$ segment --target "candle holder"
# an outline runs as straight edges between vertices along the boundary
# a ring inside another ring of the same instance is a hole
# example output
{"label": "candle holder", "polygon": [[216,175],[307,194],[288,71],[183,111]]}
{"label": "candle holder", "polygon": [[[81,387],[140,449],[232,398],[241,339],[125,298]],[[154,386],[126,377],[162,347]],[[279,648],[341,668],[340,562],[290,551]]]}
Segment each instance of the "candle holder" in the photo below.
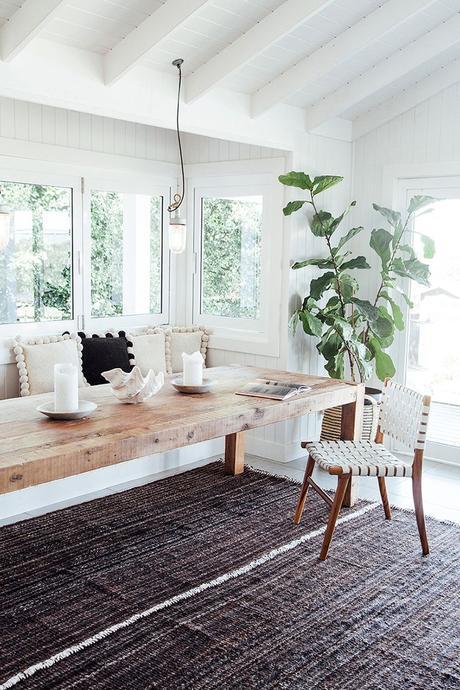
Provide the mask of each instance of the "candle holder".
{"label": "candle holder", "polygon": [[201,384],[191,385],[184,383],[183,376],[179,376],[171,380],[171,384],[178,392],[186,394],[201,394],[210,392],[212,388],[216,383],[216,381],[210,379],[204,378]]}

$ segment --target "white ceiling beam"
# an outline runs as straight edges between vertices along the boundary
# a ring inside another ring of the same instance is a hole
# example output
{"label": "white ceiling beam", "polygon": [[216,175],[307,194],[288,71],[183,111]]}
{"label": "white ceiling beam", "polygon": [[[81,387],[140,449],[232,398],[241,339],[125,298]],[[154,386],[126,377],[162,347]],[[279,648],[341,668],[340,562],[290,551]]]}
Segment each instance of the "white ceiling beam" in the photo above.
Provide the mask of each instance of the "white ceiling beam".
{"label": "white ceiling beam", "polygon": [[295,29],[301,24],[310,19],[330,5],[335,0],[287,0],[252,27],[244,34],[209,60],[186,79],[186,101],[191,102],[203,95],[224,79],[242,67],[272,44],[281,39]]}
{"label": "white ceiling beam", "polygon": [[3,61],[9,61],[18,55],[55,15],[59,9],[64,4],[64,0],[27,0],[22,5],[4,25],[0,28],[0,53]]}
{"label": "white ceiling beam", "polygon": [[[201,7],[209,0],[167,0],[157,10],[133,30],[110,51],[104,58],[104,72],[106,84],[112,84],[134,67],[146,54],[150,50]],[[175,55],[174,58],[180,58],[180,55]]]}
{"label": "white ceiling beam", "polygon": [[419,12],[438,1],[436,0],[390,0],[327,43],[275,78],[252,95],[252,110],[253,116],[258,116],[277,104],[284,101],[292,95],[305,87],[310,83],[317,81],[336,67],[400,25],[410,20]]}
{"label": "white ceiling beam", "polygon": [[401,93],[386,100],[382,103],[357,117],[353,122],[353,139],[356,139],[381,126],[389,121],[439,93],[443,90],[455,84],[460,82],[460,57],[432,73]]}
{"label": "white ceiling beam", "polygon": [[324,98],[307,110],[307,129],[312,130],[327,120],[343,114],[347,109],[355,105],[376,92],[408,74],[412,71],[460,42],[460,14],[456,14],[451,18],[381,62],[363,74]]}

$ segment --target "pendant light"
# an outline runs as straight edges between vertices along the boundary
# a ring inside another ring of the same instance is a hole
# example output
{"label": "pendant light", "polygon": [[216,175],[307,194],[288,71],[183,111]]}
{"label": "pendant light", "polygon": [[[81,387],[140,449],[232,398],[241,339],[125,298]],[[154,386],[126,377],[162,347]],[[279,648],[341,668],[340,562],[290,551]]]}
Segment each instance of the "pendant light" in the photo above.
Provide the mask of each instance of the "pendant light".
{"label": "pendant light", "polygon": [[181,194],[177,193],[174,195],[172,203],[167,207],[170,214],[169,233],[169,247],[171,252],[175,254],[180,254],[185,250],[186,244],[186,222],[185,218],[180,216],[179,209],[184,200],[185,190],[185,179],[183,155],[180,131],[180,98],[182,78],[181,67],[183,63],[183,59],[175,59],[172,63],[178,70],[179,75],[177,99],[176,120],[176,125],[180,163],[181,168],[182,190]]}
{"label": "pendant light", "polygon": [[10,240],[10,230],[11,214],[11,210],[8,206],[4,204],[1,194],[1,188],[0,190],[0,252],[4,251],[8,245]]}

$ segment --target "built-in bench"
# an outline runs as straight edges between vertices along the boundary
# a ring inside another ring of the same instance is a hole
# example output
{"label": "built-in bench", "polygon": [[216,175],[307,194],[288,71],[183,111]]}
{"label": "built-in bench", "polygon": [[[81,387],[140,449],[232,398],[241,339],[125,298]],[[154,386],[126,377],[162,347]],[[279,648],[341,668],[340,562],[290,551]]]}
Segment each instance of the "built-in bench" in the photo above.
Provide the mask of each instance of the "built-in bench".
{"label": "built-in bench", "polygon": [[182,327],[165,325],[153,327],[135,328],[129,333],[123,330],[113,330],[103,333],[93,334],[81,332],[74,334],[66,333],[59,335],[25,339],[17,338],[12,346],[18,367],[20,395],[25,396],[54,391],[54,365],[58,363],[75,363],[80,370],[80,386],[105,384],[106,380],[101,376],[102,372],[116,367],[128,372],[137,364],[145,376],[149,369],[167,374],[182,372],[182,353],[202,352],[205,366],[209,336],[208,329],[200,326]]}

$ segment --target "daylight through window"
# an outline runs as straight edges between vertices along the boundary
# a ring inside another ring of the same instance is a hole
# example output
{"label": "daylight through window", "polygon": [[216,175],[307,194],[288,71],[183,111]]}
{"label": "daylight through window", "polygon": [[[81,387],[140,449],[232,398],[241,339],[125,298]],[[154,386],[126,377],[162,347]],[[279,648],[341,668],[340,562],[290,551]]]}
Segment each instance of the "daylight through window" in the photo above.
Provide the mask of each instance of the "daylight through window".
{"label": "daylight through window", "polygon": [[237,318],[256,319],[260,316],[262,214],[263,206],[263,196],[239,196],[218,198],[204,197],[202,201],[202,313],[216,316]]}
{"label": "daylight through window", "polygon": [[72,319],[72,281],[71,268],[72,246],[72,190],[68,188],[12,182],[0,182],[3,201],[11,209],[9,233],[0,247],[0,323],[5,324],[61,320]]}
{"label": "daylight through window", "polygon": [[121,315],[154,314],[161,312],[162,256],[162,197],[153,197],[146,195],[93,190],[91,194],[91,313],[94,318]]}

